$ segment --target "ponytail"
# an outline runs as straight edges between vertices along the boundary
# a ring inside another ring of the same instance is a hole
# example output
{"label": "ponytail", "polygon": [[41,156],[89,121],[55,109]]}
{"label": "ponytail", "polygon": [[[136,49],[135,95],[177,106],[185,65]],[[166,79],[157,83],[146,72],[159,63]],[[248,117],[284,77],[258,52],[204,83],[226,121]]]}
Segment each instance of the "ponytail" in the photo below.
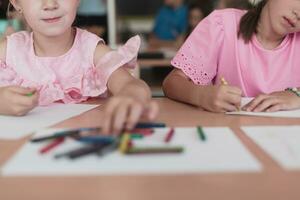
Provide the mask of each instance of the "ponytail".
{"label": "ponytail", "polygon": [[244,39],[245,43],[249,43],[249,42],[254,34],[257,33],[257,28],[258,24],[261,14],[262,11],[267,2],[267,0],[262,0],[245,14],[241,19],[239,27],[238,37],[242,37]]}

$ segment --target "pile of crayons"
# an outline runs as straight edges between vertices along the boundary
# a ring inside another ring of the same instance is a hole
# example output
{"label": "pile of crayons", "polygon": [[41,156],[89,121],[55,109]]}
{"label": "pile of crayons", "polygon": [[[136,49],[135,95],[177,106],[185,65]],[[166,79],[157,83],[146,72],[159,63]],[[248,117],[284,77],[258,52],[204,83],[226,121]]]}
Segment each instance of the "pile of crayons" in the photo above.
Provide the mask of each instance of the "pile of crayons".
{"label": "pile of crayons", "polygon": [[[69,130],[64,131],[55,133],[51,135],[38,138],[34,138],[30,141],[34,143],[49,141],[51,142],[41,149],[39,153],[44,154],[50,151],[64,142],[66,138],[72,138],[84,144],[82,147],[66,152],[60,153],[53,156],[57,159],[62,158],[76,159],[87,155],[94,154],[101,156],[105,155],[118,149],[122,153],[127,155],[142,154],[153,154],[176,153],[180,153],[184,151],[184,148],[181,146],[173,146],[163,145],[160,147],[148,147],[142,148],[134,146],[132,140],[141,139],[148,136],[152,135],[154,132],[153,128],[164,128],[166,124],[156,123],[140,123],[130,132],[125,132],[118,136],[106,136],[99,134],[102,130],[99,128],[84,128]],[[164,143],[169,143],[173,137],[175,130],[172,128],[170,128],[164,139]],[[199,135],[203,141],[205,140],[205,136],[200,126],[198,129]]]}

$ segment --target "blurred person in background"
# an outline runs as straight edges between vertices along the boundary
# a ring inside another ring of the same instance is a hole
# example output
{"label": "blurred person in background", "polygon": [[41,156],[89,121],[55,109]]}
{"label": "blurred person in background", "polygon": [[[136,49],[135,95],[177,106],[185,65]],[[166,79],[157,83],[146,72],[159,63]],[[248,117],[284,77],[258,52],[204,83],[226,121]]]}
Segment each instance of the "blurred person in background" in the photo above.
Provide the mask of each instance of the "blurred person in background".
{"label": "blurred person in background", "polygon": [[244,9],[242,10],[246,9],[250,9],[252,5],[251,4],[249,1],[250,0],[217,0],[216,3],[216,4],[215,8],[218,9],[231,8]]}
{"label": "blurred person in background", "polygon": [[206,0],[198,1],[200,0],[192,2],[189,6],[188,13],[188,25],[187,32],[186,36],[188,37],[190,34],[202,19],[209,15],[213,8],[213,4],[211,0]]}
{"label": "blurred person in background", "polygon": [[188,26],[188,8],[186,4],[185,6],[184,0],[164,0],[164,5],[160,9],[156,17],[153,32],[149,39],[149,46],[153,48],[158,48],[165,47],[174,48],[176,49],[183,43]]}

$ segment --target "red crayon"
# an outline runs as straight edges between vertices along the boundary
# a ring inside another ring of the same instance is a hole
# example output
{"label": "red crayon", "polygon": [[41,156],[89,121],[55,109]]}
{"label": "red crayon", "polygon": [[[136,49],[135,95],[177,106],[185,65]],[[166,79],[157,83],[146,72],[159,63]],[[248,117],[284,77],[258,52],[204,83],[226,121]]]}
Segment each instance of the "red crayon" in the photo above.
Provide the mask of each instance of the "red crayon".
{"label": "red crayon", "polygon": [[166,136],[164,141],[167,143],[170,142],[174,134],[174,128],[171,128],[167,135]]}
{"label": "red crayon", "polygon": [[64,139],[66,138],[59,138],[55,140],[54,140],[50,143],[48,144],[39,151],[41,154],[45,154],[46,153],[57,146],[64,142]]}

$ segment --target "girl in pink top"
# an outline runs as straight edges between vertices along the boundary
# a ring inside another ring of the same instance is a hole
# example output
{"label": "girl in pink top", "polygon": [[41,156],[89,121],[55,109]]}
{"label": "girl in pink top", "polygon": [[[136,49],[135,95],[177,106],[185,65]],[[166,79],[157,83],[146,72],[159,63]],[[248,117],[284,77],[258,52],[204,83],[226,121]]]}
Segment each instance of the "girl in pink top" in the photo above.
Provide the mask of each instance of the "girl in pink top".
{"label": "girl in pink top", "polygon": [[106,115],[103,125],[104,133],[116,133],[125,128],[130,129],[134,127],[141,115],[146,113],[149,119],[153,119],[157,112],[157,105],[152,102],[149,88],[145,83],[133,77],[124,67],[134,67],[140,43],[139,37],[132,38],[122,47],[115,51],[110,50],[101,38],[84,30],[72,27],[80,0],[9,0],[17,12],[22,13],[33,32],[19,32],[12,35],[0,42],[0,114],[11,115],[24,115],[38,105],[48,105],[55,102],[72,103],[77,103],[85,101],[90,97],[95,97],[109,93],[113,95],[106,107]]}
{"label": "girl in pink top", "polygon": [[[181,48],[171,63],[175,68],[166,79],[163,86],[165,94],[170,98],[197,106],[213,112],[235,111],[240,105],[242,96],[247,97],[256,97],[251,103],[245,106],[243,110],[258,112],[262,111],[271,112],[281,110],[287,110],[300,108],[300,99],[297,95],[297,87],[300,87],[300,0],[262,0],[247,12],[242,10],[228,9],[215,11],[199,24]],[[228,84],[220,84],[222,77],[226,80]],[[288,88],[293,88],[294,91],[284,91]]]}

